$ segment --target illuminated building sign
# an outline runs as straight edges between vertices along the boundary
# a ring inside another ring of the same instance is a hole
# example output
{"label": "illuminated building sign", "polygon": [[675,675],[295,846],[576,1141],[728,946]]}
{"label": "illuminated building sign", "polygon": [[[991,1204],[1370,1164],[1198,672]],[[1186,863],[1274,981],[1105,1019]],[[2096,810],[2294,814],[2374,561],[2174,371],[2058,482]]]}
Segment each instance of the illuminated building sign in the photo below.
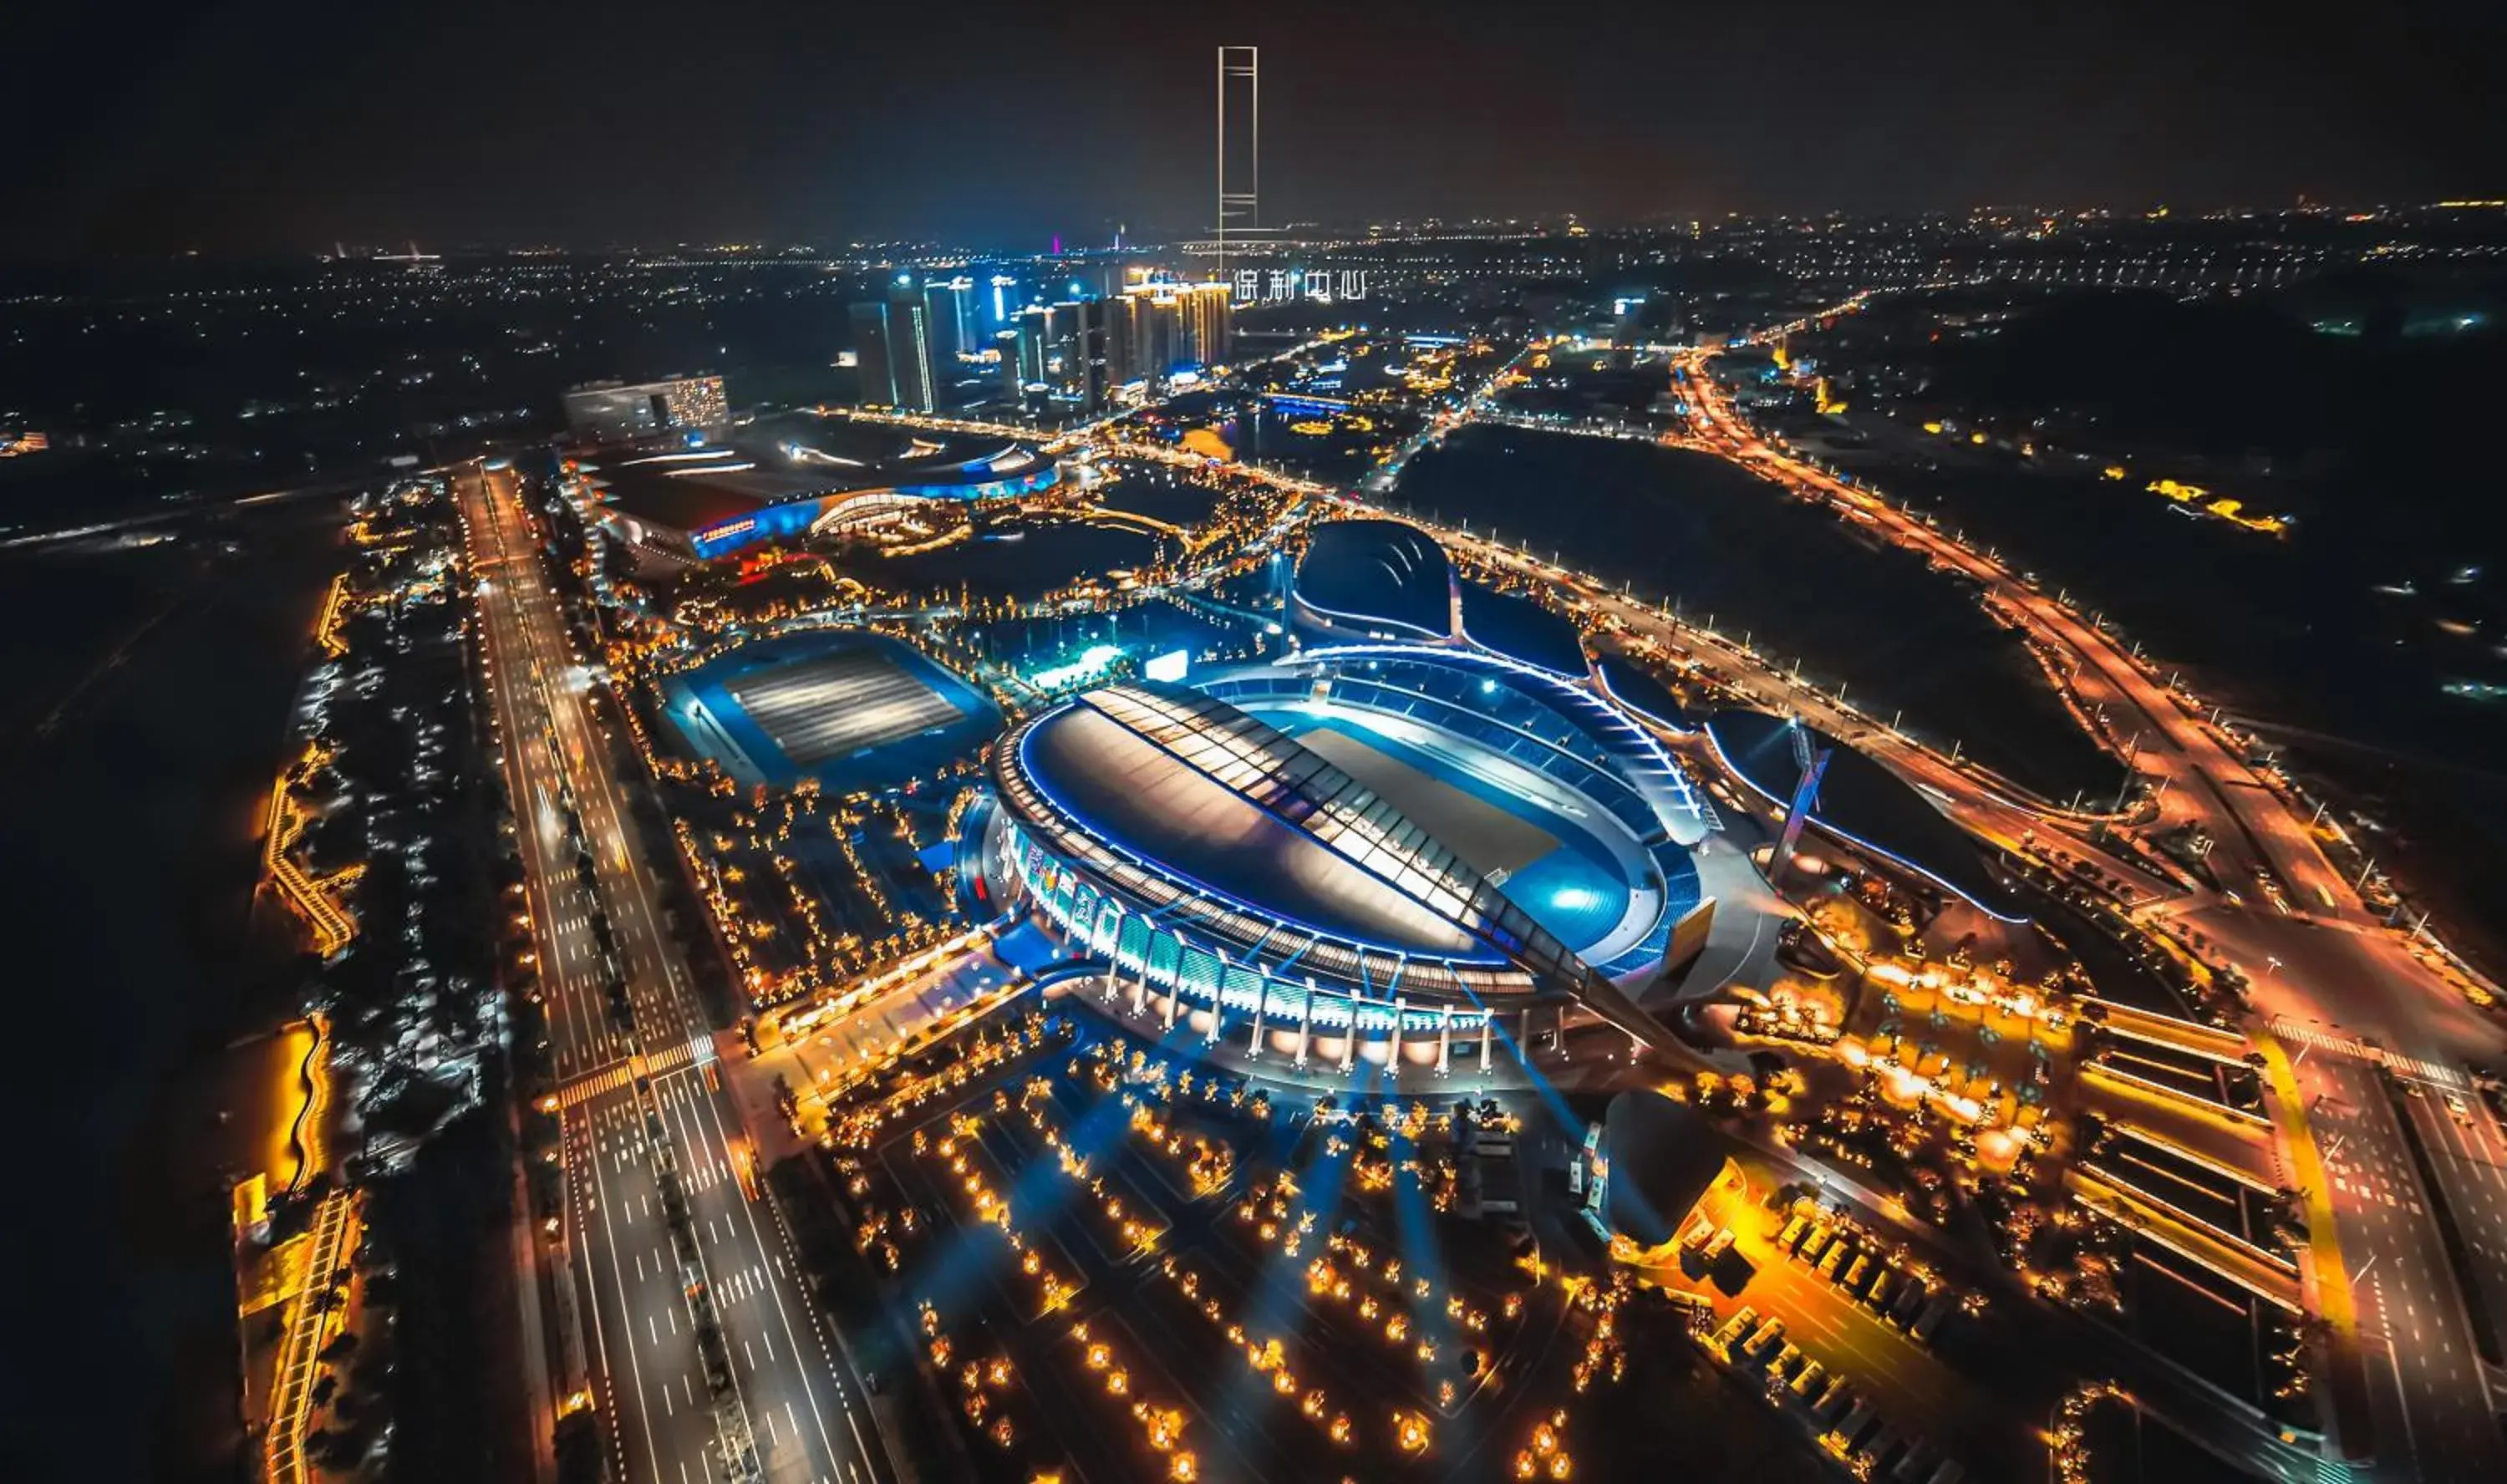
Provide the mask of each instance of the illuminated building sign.
{"label": "illuminated building sign", "polygon": [[1366,297],[1366,271],[1278,267],[1267,269],[1237,269],[1233,273],[1234,299],[1238,304],[1278,303],[1297,299],[1356,301]]}

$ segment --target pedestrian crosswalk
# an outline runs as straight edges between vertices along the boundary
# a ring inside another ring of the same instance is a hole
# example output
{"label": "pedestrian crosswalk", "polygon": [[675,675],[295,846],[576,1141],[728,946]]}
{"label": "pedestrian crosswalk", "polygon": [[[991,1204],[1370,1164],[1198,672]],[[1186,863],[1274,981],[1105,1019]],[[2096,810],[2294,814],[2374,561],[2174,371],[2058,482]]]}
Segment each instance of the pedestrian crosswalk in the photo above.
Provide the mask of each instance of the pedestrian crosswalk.
{"label": "pedestrian crosswalk", "polygon": [[575,1106],[606,1093],[626,1087],[632,1079],[630,1065],[622,1061],[610,1064],[605,1068],[573,1080],[561,1089],[558,1096],[561,1106]]}
{"label": "pedestrian crosswalk", "polygon": [[648,1074],[656,1074],[679,1068],[701,1061],[713,1061],[710,1037],[697,1036],[686,1042],[668,1045],[646,1054],[645,1063]]}
{"label": "pedestrian crosswalk", "polygon": [[[567,1082],[557,1092],[560,1106],[571,1107],[630,1085],[639,1065],[632,1059],[620,1059]],[[697,1035],[682,1043],[673,1043],[642,1056],[640,1066],[644,1076],[657,1076],[692,1066],[703,1066],[718,1060],[710,1036]]]}
{"label": "pedestrian crosswalk", "polygon": [[2309,1027],[2281,1016],[2272,1021],[2273,1033],[2283,1039],[2382,1065],[2399,1075],[2413,1077],[2458,1091],[2467,1085],[2464,1076],[2455,1069],[2437,1063],[2394,1053],[2367,1043]]}

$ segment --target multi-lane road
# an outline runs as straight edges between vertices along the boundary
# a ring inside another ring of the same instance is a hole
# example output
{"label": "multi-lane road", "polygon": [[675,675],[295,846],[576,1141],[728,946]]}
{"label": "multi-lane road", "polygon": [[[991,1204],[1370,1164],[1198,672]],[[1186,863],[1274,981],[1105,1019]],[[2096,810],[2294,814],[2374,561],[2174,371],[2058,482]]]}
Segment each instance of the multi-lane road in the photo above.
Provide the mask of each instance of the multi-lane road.
{"label": "multi-lane road", "polygon": [[2399,1116],[2375,1065],[2329,1045],[2310,1049],[2298,1071],[2309,1099],[2357,1307],[2358,1345],[2371,1363],[2367,1400],[2377,1441],[2378,1474],[2431,1482],[2507,1477],[2507,1457],[2490,1401],[2489,1380],[2472,1333],[2467,1305],[2459,1302],[2437,1222],[2404,1139],[2401,1118],[2410,1117],[2422,1140],[2443,1140],[2451,1155],[2484,1145],[2486,1169],[2461,1184],[2489,1198],[2473,1238],[2499,1253],[2498,1172],[2493,1144],[2482,1130],[2457,1127],[2447,1115],[2426,1113],[2436,1095],[2416,1079],[2404,1079]]}
{"label": "multi-lane road", "polygon": [[527,878],[526,903],[541,971],[563,1136],[565,1219],[542,1248],[561,1293],[560,1396],[588,1388],[616,1478],[692,1484],[733,1476],[743,1437],[759,1477],[797,1484],[879,1484],[895,1476],[870,1422],[863,1392],[814,1305],[781,1216],[756,1185],[748,1138],[715,1069],[713,1045],[680,953],[663,925],[651,865],[627,818],[586,666],[570,636],[514,473],[469,465],[455,471],[503,754]]}
{"label": "multi-lane road", "polygon": [[[1960,539],[1772,446],[1737,416],[1700,357],[1687,363],[1700,435],[1711,450],[1833,503],[1899,543],[1973,579],[2064,668],[2075,705],[2101,713],[2114,734],[2136,739],[2135,770],[2161,781],[2166,820],[2197,823],[2221,844],[2213,858],[2226,880],[2271,885],[2251,903],[2204,890],[2142,904],[2146,915],[2183,918],[2249,975],[2257,1016],[2296,1049],[2316,1155],[2294,1154],[2293,1183],[2317,1170],[2322,1188],[2306,1189],[2315,1220],[2331,1217],[2340,1269],[2319,1262],[2313,1288],[2329,1316],[2356,1316],[2354,1349],[2368,1370],[2378,1473],[2394,1477],[2494,1477],[2503,1462],[2492,1383],[2503,1379],[2470,1348],[2468,1313],[2507,1301],[2507,1198],[2496,1129],[2470,1090],[2464,1064],[2496,1062],[2507,1036],[2405,938],[2382,925],[2326,855],[2309,820],[2261,778],[2229,740],[2103,627]],[[1899,748],[1888,760],[1926,780],[1972,828],[2011,827],[2007,802]],[[2398,1121],[2375,1082],[2380,1065],[2419,1091],[2403,1102],[2432,1150],[2433,1190],[2406,1155]],[[2437,1201],[2464,1230],[2478,1286],[2466,1293],[2437,1238]],[[2045,835],[2072,826],[2050,816],[2036,826]],[[2426,1111],[2455,1098],[2444,1117]]]}

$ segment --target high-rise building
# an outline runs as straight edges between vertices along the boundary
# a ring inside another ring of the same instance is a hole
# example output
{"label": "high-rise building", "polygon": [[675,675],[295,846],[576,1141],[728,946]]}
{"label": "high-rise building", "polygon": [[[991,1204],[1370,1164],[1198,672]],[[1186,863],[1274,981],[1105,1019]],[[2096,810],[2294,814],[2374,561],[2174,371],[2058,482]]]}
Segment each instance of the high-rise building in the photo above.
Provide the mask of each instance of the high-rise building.
{"label": "high-rise building", "polygon": [[924,295],[917,290],[910,275],[900,274],[889,287],[884,301],[854,303],[850,308],[863,404],[893,407],[904,411],[930,412],[936,407],[930,318]]}
{"label": "high-rise building", "polygon": [[898,399],[892,370],[887,305],[883,302],[856,302],[850,305],[849,313],[859,384],[858,401],[863,406],[895,406]]}
{"label": "high-rise building", "polygon": [[1152,396],[1162,390],[1169,376],[1183,361],[1181,352],[1181,305],[1171,290],[1164,285],[1144,285],[1107,302],[1109,384],[1119,387],[1141,382]]}
{"label": "high-rise building", "polygon": [[1230,244],[1248,235],[1260,235],[1258,121],[1259,115],[1258,47],[1221,44],[1217,51],[1217,212],[1215,222],[1218,266],[1222,273],[1227,270]]}
{"label": "high-rise building", "polygon": [[923,289],[935,380],[950,377],[955,360],[979,351],[984,343],[979,322],[976,284],[971,277],[962,275],[951,279],[929,281]]}
{"label": "high-rise building", "polygon": [[564,400],[567,422],[575,437],[586,442],[617,442],[677,430],[720,428],[728,422],[728,411],[720,376],[701,376],[632,384],[613,381],[590,383],[566,392]]}
{"label": "high-rise building", "polygon": [[1095,304],[1105,325],[1106,378],[1108,395],[1125,384],[1145,380],[1152,373],[1142,360],[1138,326],[1147,318],[1147,295],[1138,293],[1126,293]]}
{"label": "high-rise building", "polygon": [[1226,282],[1207,282],[1181,287],[1177,293],[1181,323],[1180,357],[1181,363],[1207,367],[1226,364],[1232,350],[1232,319],[1233,288]]}
{"label": "high-rise building", "polygon": [[1023,337],[1017,328],[999,330],[990,338],[998,359],[997,371],[1001,395],[1012,405],[1023,405],[1025,380],[1022,354]]}
{"label": "high-rise building", "polygon": [[933,340],[927,308],[909,275],[900,274],[888,293],[891,374],[898,393],[895,405],[904,410],[930,412],[936,407]]}
{"label": "high-rise building", "polygon": [[989,296],[986,302],[988,316],[985,323],[991,328],[997,330],[1012,327],[1022,308],[1018,278],[1008,273],[995,273],[989,279]]}
{"label": "high-rise building", "polygon": [[1016,314],[1017,353],[1017,373],[1022,386],[1051,386],[1060,375],[1060,359],[1056,346],[1057,322],[1053,309],[1037,304],[1020,311]]}
{"label": "high-rise building", "polygon": [[1078,301],[1055,307],[1057,321],[1068,308],[1071,331],[1064,380],[1067,392],[1084,411],[1099,411],[1108,405],[1111,388],[1108,344],[1109,317],[1106,301]]}

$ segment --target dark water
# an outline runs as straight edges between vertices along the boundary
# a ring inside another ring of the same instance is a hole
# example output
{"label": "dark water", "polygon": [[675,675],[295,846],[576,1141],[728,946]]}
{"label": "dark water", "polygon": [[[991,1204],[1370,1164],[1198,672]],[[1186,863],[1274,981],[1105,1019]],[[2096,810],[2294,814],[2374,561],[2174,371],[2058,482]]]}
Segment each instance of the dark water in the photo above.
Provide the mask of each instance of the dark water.
{"label": "dark water", "polygon": [[1848,686],[1849,700],[1883,717],[1903,707],[1906,728],[1965,752],[2047,796],[2113,792],[2121,772],[2072,721],[2018,640],[1987,620],[1970,594],[1909,554],[1861,536],[1826,510],[1784,498],[1776,489],[1715,457],[1638,443],[1474,425],[1416,458],[1403,472],[1396,502],[1562,554],[1574,564],[1656,598],[1673,596],[1692,619],[1711,615],[1721,633],[1749,638],[1762,654],[1799,659],[1805,678]]}
{"label": "dark water", "polygon": [[861,568],[864,578],[888,590],[922,594],[954,593],[963,585],[978,597],[1035,597],[1085,576],[1101,576],[1111,568],[1144,566],[1155,555],[1156,538],[1133,531],[1080,523],[1022,526],[923,554],[868,563]]}
{"label": "dark water", "polygon": [[0,568],[0,751],[11,780],[0,895],[19,1040],[11,1122],[20,1142],[9,1228],[17,1255],[5,1304],[18,1356],[0,1456],[10,1478],[187,1478],[200,1475],[203,1454],[233,1446],[235,1355],[220,1165],[248,1155],[255,1095],[270,1097],[269,1054],[224,1048],[282,1017],[293,994],[281,929],[251,920],[258,809],[272,778],[321,585],[337,563],[337,508],[272,507],[242,523],[189,521],[181,542],[132,552],[9,554]]}
{"label": "dark water", "polygon": [[1164,474],[1139,475],[1124,477],[1104,488],[1100,498],[1107,508],[1140,514],[1174,525],[1189,526],[1207,520],[1216,502],[1216,495],[1206,488],[1173,479]]}

